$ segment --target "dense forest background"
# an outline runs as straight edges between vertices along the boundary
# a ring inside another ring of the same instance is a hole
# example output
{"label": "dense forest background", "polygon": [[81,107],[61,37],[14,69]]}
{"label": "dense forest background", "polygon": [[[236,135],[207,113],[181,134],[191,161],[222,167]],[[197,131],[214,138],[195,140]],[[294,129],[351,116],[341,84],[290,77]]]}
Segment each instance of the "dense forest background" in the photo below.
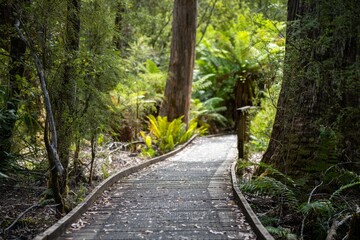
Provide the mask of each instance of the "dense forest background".
{"label": "dense forest background", "polygon": [[[357,0],[288,0],[260,0],[252,1],[204,0],[195,1],[169,0],[65,0],[0,0],[0,187],[5,191],[21,186],[41,190],[30,210],[50,208],[46,216],[60,217],[81,201],[95,183],[109,176],[113,167],[109,156],[117,149],[126,150],[128,155],[146,158],[162,154],[185,142],[194,134],[211,134],[235,131],[241,114],[237,109],[246,106],[256,106],[249,110],[246,155],[239,163],[239,172],[258,167],[251,181],[243,182],[242,188],[249,198],[255,198],[254,208],[269,231],[279,239],[341,239],[346,235],[351,239],[356,239],[356,228],[359,224],[359,128],[360,120],[359,45],[360,7]],[[28,218],[16,219],[18,214],[5,200],[0,225],[4,237],[10,234],[27,234],[16,230],[33,225],[32,234],[40,232],[39,224],[33,223]],[[188,52],[194,59],[178,57],[183,69],[176,68],[175,52]],[[193,13],[184,26],[181,12]],[[181,84],[172,83],[178,77]]]}

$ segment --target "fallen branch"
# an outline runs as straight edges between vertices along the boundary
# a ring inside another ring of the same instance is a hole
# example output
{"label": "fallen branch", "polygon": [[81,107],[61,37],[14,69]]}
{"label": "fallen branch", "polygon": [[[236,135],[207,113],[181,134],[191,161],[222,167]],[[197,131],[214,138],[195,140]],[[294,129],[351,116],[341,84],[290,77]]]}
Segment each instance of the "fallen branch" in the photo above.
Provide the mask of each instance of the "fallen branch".
{"label": "fallen branch", "polygon": [[[351,219],[354,215],[348,215],[345,217],[340,221],[338,221],[334,220],[332,225],[329,230],[328,229],[326,240],[332,240],[336,239],[337,231],[337,229],[343,225],[345,223]],[[357,214],[360,212],[356,212]]]}
{"label": "fallen branch", "polygon": [[3,231],[3,235],[6,235],[6,232],[8,232],[22,217],[28,212],[35,208],[41,207],[41,205],[40,204],[36,204],[34,205],[33,205],[28,208],[24,211],[18,215],[18,216],[12,223],[12,224]]}
{"label": "fallen branch", "polygon": [[56,207],[59,205],[57,204],[48,205],[40,204],[34,204],[26,209],[26,210],[19,214],[17,218],[12,222],[10,226],[3,230],[2,234],[4,239],[6,239],[6,235],[9,230],[14,227],[19,220],[27,213],[34,209],[42,207]]}

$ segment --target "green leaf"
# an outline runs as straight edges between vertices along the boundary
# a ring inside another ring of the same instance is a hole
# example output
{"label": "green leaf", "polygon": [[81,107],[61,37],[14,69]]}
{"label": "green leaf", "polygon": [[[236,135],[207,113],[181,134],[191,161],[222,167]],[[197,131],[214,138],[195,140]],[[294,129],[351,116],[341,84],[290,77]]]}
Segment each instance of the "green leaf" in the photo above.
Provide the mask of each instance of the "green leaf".
{"label": "green leaf", "polygon": [[149,128],[150,132],[155,136],[158,138],[162,137],[161,136],[161,132],[159,128],[157,119],[152,115],[150,115],[147,117],[150,123]]}
{"label": "green leaf", "polygon": [[148,73],[159,73],[160,71],[158,67],[156,65],[152,60],[148,59],[145,64],[146,66],[146,70],[147,68]]}

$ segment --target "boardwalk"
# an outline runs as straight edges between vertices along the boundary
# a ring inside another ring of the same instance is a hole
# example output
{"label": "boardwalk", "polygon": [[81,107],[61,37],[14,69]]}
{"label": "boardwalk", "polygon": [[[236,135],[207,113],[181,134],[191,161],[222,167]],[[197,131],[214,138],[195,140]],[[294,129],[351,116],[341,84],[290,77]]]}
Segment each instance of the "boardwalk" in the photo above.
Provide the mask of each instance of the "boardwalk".
{"label": "boardwalk", "polygon": [[256,239],[244,217],[233,200],[229,172],[230,165],[236,156],[236,136],[223,136],[222,137],[204,138],[197,139],[193,144],[183,151],[163,162],[157,164],[121,180],[105,193],[100,201],[87,211],[75,226],[62,235],[60,239]]}

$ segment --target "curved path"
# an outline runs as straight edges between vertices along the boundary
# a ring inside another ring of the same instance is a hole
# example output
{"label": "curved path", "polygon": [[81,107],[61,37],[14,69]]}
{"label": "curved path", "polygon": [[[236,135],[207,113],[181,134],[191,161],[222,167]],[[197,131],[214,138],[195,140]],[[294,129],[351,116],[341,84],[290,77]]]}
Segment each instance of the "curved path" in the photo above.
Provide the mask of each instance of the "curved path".
{"label": "curved path", "polygon": [[191,145],[181,152],[163,162],[151,166],[139,172],[122,179],[105,192],[99,201],[82,216],[80,220],[64,233],[59,239],[257,239],[233,199],[229,169],[237,155],[235,135],[228,135],[219,137],[199,138]]}

